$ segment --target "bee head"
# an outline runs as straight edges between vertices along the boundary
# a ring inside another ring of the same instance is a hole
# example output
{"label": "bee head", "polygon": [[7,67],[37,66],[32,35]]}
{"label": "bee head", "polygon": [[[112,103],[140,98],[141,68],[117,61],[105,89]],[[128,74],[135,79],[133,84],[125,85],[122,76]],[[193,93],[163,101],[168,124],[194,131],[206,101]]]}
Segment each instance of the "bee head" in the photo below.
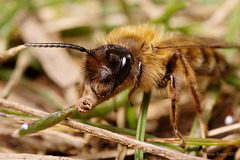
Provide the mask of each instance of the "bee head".
{"label": "bee head", "polygon": [[85,74],[85,78],[89,83],[92,90],[97,97],[103,98],[112,93],[118,86],[122,84],[128,75],[131,69],[131,65],[133,62],[133,58],[130,50],[124,47],[117,45],[111,44],[102,46],[93,50],[89,50],[81,46],[71,44],[61,43],[26,43],[25,46],[28,47],[38,47],[61,48],[65,48],[74,49],[83,52],[87,52],[86,59],[86,63],[85,67],[86,71]]}
{"label": "bee head", "polygon": [[132,55],[129,49],[126,48],[118,45],[110,44],[108,45],[104,45],[96,49],[92,50],[95,54],[88,54],[86,60],[86,71],[85,78],[89,83],[92,90],[99,98],[103,98],[112,93],[118,86],[122,84],[128,75],[131,69],[131,65],[133,60]]}

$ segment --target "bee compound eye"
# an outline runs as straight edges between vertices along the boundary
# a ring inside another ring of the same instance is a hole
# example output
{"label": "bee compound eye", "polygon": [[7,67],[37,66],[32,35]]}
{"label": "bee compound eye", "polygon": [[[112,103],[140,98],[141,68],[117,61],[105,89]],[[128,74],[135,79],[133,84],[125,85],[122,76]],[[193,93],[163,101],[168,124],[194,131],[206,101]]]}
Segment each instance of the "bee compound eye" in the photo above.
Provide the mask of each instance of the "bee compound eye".
{"label": "bee compound eye", "polygon": [[118,76],[118,80],[119,82],[118,81],[119,84],[123,83],[124,79],[125,80],[129,73],[131,69],[131,58],[128,56],[123,57],[121,59],[121,63]]}

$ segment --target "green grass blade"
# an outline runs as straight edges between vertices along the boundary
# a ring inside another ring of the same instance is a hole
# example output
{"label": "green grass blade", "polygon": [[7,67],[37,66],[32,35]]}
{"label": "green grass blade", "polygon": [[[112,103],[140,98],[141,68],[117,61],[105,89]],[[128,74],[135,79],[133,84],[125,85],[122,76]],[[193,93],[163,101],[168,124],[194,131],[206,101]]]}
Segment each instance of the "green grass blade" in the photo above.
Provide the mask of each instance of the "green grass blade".
{"label": "green grass blade", "polygon": [[229,77],[225,79],[227,83],[232,85],[239,89],[240,89],[240,79],[239,78],[235,76],[230,76],[232,77]]}
{"label": "green grass blade", "polygon": [[[143,98],[141,106],[139,115],[138,119],[136,135],[136,139],[140,141],[144,141],[145,136],[145,132],[147,117],[147,113],[149,102],[150,102],[151,92],[144,92]],[[140,150],[136,149],[135,152],[135,159],[138,160],[142,160],[144,159],[143,152]]]}
{"label": "green grass blade", "polygon": [[14,137],[15,135],[16,137],[25,135],[37,132],[53,126],[59,123],[68,117],[75,109],[74,107],[71,107],[57,112],[55,112],[34,122],[30,124],[23,124],[21,128],[14,133]]}
{"label": "green grass blade", "polygon": [[[28,2],[28,0],[19,0],[21,1],[16,1],[15,7],[16,5],[16,7],[11,10],[5,12],[8,12],[5,16],[0,19],[0,36],[3,37],[7,37],[12,29],[13,25],[12,27],[12,22],[19,11],[23,9],[23,8],[27,6]],[[3,14],[2,12],[1,14]]]}
{"label": "green grass blade", "polygon": [[181,10],[186,7],[186,2],[177,0],[173,0],[169,1],[168,5],[163,15],[152,22],[155,24],[157,24],[161,23],[167,25],[169,20],[172,16],[175,13],[180,10]]}
{"label": "green grass blade", "polygon": [[132,107],[129,103],[126,110],[126,114],[127,124],[128,128],[133,129],[135,130],[137,126],[137,119],[135,113],[135,107]]}
{"label": "green grass blade", "polygon": [[220,139],[208,138],[203,139],[201,138],[185,138],[184,140],[186,141],[187,145],[203,146],[224,146],[235,145],[239,144],[239,142],[240,140],[224,140]]}

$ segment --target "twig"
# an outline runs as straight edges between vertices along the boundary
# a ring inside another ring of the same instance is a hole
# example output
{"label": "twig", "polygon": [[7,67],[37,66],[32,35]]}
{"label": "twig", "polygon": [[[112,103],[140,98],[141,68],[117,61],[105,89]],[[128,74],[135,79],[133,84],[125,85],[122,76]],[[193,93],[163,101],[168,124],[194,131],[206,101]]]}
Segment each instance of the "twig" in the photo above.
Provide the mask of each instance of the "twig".
{"label": "twig", "polygon": [[[149,153],[163,157],[170,159],[177,159],[181,160],[182,159],[199,160],[203,160],[204,158],[193,156],[182,153],[165,148],[153,145],[145,142],[141,142],[131,138],[115,133],[102,129],[85,124],[71,120],[66,120],[60,123],[71,127],[85,133],[88,133],[94,136],[108,140],[118,143],[120,143],[129,147],[142,150],[144,152]],[[9,108],[25,113],[27,113],[34,116],[42,117],[48,115],[46,112],[35,109],[33,109],[24,105],[23,105],[3,99],[0,98],[0,107],[5,108]]]}
{"label": "twig", "polygon": [[83,97],[79,99],[75,105],[75,108],[79,111],[77,112],[83,113],[87,113],[91,111],[97,106],[100,101],[97,101],[96,97],[92,96],[93,95],[90,95]]}
{"label": "twig", "polygon": [[25,113],[29,115],[40,117],[44,117],[48,115],[48,113],[40,110],[29,107],[26,106],[18,103],[7,100],[0,98],[0,108],[5,108],[12,109],[18,111],[22,113]]}
{"label": "twig", "polygon": [[149,153],[163,157],[171,159],[188,159],[197,160],[204,159],[198,157],[192,156],[178,152],[174,151],[161,147],[150,144],[143,142],[138,141],[134,139],[129,138],[125,136],[102,129],[84,124],[71,120],[67,120],[60,123],[69,126],[83,132],[88,133],[94,136],[118,143],[120,143],[127,146],[135,149],[139,149],[143,151],[144,152]]}
{"label": "twig", "polygon": [[15,47],[8,50],[4,52],[0,53],[0,62],[2,62],[12,57],[18,53],[20,51],[25,48],[27,48],[23,45],[21,45],[16,47]]}

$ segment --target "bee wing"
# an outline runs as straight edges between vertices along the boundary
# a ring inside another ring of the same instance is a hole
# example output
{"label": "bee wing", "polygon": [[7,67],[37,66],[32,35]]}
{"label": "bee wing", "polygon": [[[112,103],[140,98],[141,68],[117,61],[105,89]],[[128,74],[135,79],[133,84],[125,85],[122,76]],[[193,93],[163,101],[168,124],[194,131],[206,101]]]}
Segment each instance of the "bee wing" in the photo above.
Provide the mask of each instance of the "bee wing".
{"label": "bee wing", "polygon": [[154,48],[159,49],[175,49],[192,48],[230,48],[239,48],[240,50],[240,46],[236,45],[234,45],[215,39],[198,37],[190,36],[186,36],[180,35],[182,36],[176,36],[164,41],[163,41],[155,46],[154,47]]}

